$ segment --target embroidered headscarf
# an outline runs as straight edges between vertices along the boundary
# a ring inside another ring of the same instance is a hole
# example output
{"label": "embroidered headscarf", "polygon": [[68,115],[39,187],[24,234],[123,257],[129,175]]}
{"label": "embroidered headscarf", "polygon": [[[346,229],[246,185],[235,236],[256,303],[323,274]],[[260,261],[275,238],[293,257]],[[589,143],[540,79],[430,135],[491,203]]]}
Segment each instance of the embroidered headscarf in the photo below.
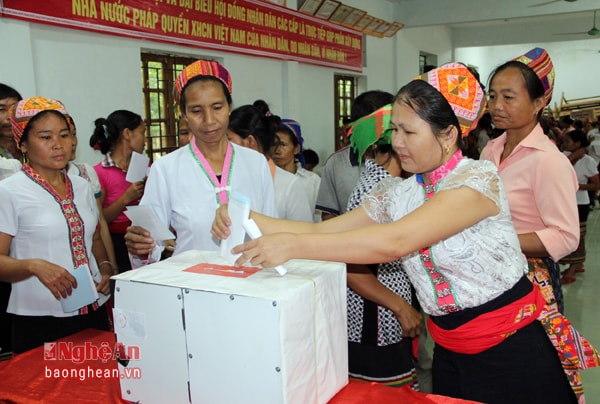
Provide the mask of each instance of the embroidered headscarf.
{"label": "embroidered headscarf", "polygon": [[391,144],[391,134],[390,127],[392,104],[388,104],[368,115],[363,117],[352,123],[349,129],[348,134],[350,140],[350,144],[359,155],[359,161],[361,161],[364,154],[369,147],[376,143],[382,142],[387,144]]}
{"label": "embroidered headscarf", "polygon": [[416,77],[415,80],[422,80],[427,82],[439,91],[446,99],[450,105],[458,119],[461,129],[462,137],[466,137],[471,130],[475,128],[479,119],[484,112],[485,101],[485,94],[478,79],[469,70],[466,66],[460,63],[449,63]]}
{"label": "embroidered headscarf", "polygon": [[18,146],[20,146],[21,138],[28,123],[34,116],[43,111],[50,110],[56,110],[67,116],[68,114],[67,110],[61,102],[53,99],[38,96],[19,101],[18,103],[10,107],[9,112],[13,136]]}
{"label": "embroidered headscarf", "polygon": [[281,124],[287,127],[294,135],[300,147],[301,153],[302,151],[303,139],[302,137],[300,124],[296,121],[291,119],[281,119]]}
{"label": "embroidered headscarf", "polygon": [[228,70],[216,61],[201,60],[197,60],[184,68],[177,78],[175,83],[176,87],[176,101],[178,106],[180,103],[181,95],[188,82],[192,79],[199,76],[212,76],[224,83],[231,96],[232,90],[232,80]]}
{"label": "embroidered headscarf", "polygon": [[555,78],[555,70],[551,59],[547,51],[541,48],[535,48],[512,60],[514,60],[523,63],[532,69],[536,74],[542,83],[544,90],[544,98],[547,105],[551,102]]}

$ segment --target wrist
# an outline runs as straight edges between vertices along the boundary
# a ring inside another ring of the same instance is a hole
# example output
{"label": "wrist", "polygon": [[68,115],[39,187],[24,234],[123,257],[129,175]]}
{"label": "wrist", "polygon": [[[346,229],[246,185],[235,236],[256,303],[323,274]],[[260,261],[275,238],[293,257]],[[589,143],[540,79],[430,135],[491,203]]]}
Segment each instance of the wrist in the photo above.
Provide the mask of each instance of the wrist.
{"label": "wrist", "polygon": [[125,197],[125,195],[122,195],[118,200],[119,203],[122,207],[123,208],[127,207],[128,203],[129,203]]}
{"label": "wrist", "polygon": [[36,260],[32,259],[24,261],[26,262],[26,266],[25,268],[29,276],[37,276],[37,269]]}
{"label": "wrist", "polygon": [[100,271],[103,276],[105,275],[110,276],[117,273],[118,272],[116,267],[112,262],[108,260],[103,260],[105,261],[101,261],[98,265],[98,267]]}
{"label": "wrist", "polygon": [[395,315],[397,316],[404,311],[405,305],[409,304],[404,300],[405,299],[399,298],[391,308],[390,308],[394,314]]}

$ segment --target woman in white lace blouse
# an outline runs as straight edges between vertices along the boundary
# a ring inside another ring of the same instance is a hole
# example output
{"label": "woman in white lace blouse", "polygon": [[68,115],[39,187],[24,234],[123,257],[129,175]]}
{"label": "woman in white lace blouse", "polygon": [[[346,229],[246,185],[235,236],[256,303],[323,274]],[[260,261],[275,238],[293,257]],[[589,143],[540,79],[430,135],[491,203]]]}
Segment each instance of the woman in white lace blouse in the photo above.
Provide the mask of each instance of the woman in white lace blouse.
{"label": "woman in white lace blouse", "polygon": [[[407,171],[419,173],[405,180],[390,178],[376,186],[361,207],[332,220],[316,224],[306,224],[275,220],[254,213],[250,214],[266,236],[238,246],[232,251],[243,253],[237,264],[247,261],[269,267],[293,258],[320,259],[363,264],[401,259],[424,310],[429,315],[428,328],[435,343],[433,369],[433,393],[490,403],[523,402],[576,402],[576,396],[561,365],[560,343],[555,350],[551,339],[565,341],[562,335],[549,334],[557,329],[575,333],[559,312],[548,313],[542,294],[526,277],[527,264],[511,221],[507,200],[502,183],[493,163],[462,158],[460,137],[473,128],[484,104],[483,93],[478,81],[463,65],[453,63],[441,67],[422,76],[403,87],[396,96],[392,113],[393,145]],[[227,238],[229,221],[224,209],[220,209],[212,229],[216,237]],[[419,324],[402,324],[403,336],[416,336],[420,331]],[[597,357],[585,339],[573,338],[573,342],[592,352],[590,364]]]}

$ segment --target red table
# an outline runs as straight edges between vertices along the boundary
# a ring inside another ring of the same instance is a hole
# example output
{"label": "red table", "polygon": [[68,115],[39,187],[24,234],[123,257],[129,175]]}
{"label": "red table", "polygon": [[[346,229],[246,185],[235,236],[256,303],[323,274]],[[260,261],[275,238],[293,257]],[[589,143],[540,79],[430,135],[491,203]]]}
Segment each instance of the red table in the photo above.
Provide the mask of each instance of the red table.
{"label": "red table", "polygon": [[[44,352],[44,347],[40,347],[16,356],[12,359],[0,363],[0,403],[9,402],[23,404],[46,402],[109,403],[130,403],[121,398],[117,361],[112,358],[105,360],[104,354],[113,352],[116,342],[114,333],[88,329],[59,341],[81,347],[88,345],[93,348],[104,347],[108,349],[98,352],[97,359],[89,360],[52,360],[52,351]],[[352,381],[331,400],[329,404],[388,403],[463,404],[474,402],[415,392],[408,388],[392,388],[381,385]],[[64,378],[64,371],[70,376]],[[90,357],[89,352],[86,358]]]}

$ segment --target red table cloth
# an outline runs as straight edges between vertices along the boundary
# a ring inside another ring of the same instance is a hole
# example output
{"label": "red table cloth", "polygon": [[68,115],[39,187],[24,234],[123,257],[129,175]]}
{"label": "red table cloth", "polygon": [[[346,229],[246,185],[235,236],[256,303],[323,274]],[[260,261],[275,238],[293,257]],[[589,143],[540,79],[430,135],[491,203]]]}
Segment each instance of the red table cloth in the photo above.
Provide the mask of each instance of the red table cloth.
{"label": "red table cloth", "polygon": [[[11,359],[0,363],[0,402],[31,404],[63,402],[92,403],[130,403],[121,398],[118,367],[113,355],[117,345],[114,333],[88,329],[59,341],[80,348],[87,347],[93,349],[94,353],[86,352],[82,357],[69,360],[58,360],[50,348],[55,346],[40,347],[18,355]],[[436,403],[451,404],[462,404],[474,402],[435,395],[415,392],[408,388],[392,388],[374,383],[351,382],[329,402],[335,404],[381,403],[403,403],[432,404]]]}

